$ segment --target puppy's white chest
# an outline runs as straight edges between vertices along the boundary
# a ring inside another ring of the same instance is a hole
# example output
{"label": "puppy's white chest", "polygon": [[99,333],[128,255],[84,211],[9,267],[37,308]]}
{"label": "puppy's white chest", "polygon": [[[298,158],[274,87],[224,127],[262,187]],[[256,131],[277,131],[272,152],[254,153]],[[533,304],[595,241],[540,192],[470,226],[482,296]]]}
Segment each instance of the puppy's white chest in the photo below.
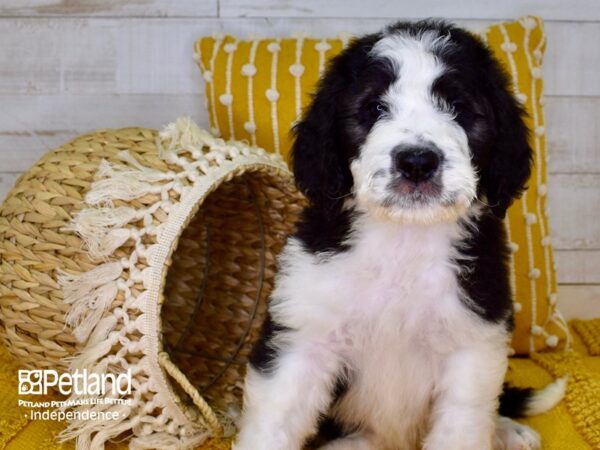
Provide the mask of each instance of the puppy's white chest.
{"label": "puppy's white chest", "polygon": [[364,235],[365,242],[356,246],[356,250],[321,267],[320,279],[337,279],[337,289],[330,290],[327,296],[319,298],[325,306],[334,308],[336,313],[323,315],[328,318],[329,328],[326,343],[336,349],[346,362],[351,376],[350,388],[337,406],[335,414],[343,418],[345,423],[360,423],[370,428],[386,440],[381,444],[402,442],[412,449],[424,434],[436,381],[440,375],[445,356],[460,344],[461,337],[454,327],[471,326],[465,323],[472,317],[460,300],[456,272],[452,263],[452,243],[449,234],[436,233],[432,236],[417,229],[405,235],[381,236],[377,239]]}
{"label": "puppy's white chest", "polygon": [[455,253],[454,244],[461,232],[456,225],[408,226],[374,222],[363,224],[357,231],[351,249],[325,259],[306,252],[293,241],[285,250],[282,262],[282,274],[273,297],[271,311],[280,323],[298,331],[311,341],[330,336],[357,339],[350,347],[358,348],[369,343],[377,336],[390,336],[401,341],[442,331],[448,331],[448,323],[465,318],[468,313],[459,298],[459,290],[454,262]]}
{"label": "puppy's white chest", "polygon": [[395,227],[389,230],[376,230],[364,234],[354,250],[340,256],[320,268],[321,277],[336,280],[337,286],[329,291],[325,285],[321,294],[327,295],[322,304],[341,308],[335,316],[342,324],[344,329],[350,329],[371,337],[363,342],[368,346],[377,336],[384,340],[386,335],[399,341],[418,339],[424,344],[423,337],[447,330],[447,320],[465,315],[466,310],[459,298],[459,290],[454,262],[453,228],[439,226],[431,230],[414,227],[399,230]]}

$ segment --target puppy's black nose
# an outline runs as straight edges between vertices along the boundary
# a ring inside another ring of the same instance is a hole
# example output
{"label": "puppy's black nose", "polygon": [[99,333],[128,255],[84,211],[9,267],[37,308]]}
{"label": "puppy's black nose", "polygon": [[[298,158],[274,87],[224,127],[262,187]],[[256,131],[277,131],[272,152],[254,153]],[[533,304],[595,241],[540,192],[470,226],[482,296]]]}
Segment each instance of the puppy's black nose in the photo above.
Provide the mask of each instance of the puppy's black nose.
{"label": "puppy's black nose", "polygon": [[440,157],[438,152],[424,146],[418,147],[407,147],[403,146],[394,150],[393,159],[396,170],[405,178],[415,183],[426,181],[432,177],[438,168],[440,163]]}

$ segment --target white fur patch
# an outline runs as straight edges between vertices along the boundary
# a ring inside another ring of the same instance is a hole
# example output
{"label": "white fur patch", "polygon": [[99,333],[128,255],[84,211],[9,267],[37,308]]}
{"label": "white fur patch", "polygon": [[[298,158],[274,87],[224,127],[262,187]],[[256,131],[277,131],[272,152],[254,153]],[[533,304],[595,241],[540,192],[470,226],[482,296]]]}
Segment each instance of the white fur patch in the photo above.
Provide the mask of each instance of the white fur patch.
{"label": "white fur patch", "polygon": [[539,414],[547,411],[551,409],[559,403],[565,395],[567,382],[567,377],[563,378],[560,378],[543,389],[536,391],[532,398],[528,402],[525,414],[529,416]]}
{"label": "white fur patch", "polygon": [[541,447],[541,440],[539,434],[528,426],[522,425],[506,417],[498,417],[496,421],[496,430],[494,444],[494,450],[539,450]]}

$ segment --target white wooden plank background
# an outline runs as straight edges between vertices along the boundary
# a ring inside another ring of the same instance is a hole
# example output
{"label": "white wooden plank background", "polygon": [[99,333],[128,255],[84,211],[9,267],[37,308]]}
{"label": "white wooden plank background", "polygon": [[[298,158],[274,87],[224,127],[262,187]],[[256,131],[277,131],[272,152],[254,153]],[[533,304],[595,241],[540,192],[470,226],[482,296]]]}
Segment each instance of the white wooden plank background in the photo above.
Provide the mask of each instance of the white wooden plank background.
{"label": "white wooden plank background", "polygon": [[417,19],[424,17],[431,17],[485,19],[505,19],[535,13],[549,20],[591,21],[600,19],[600,4],[595,0],[513,0],[500,2],[496,0],[458,0],[451,2],[436,0],[405,1],[371,0],[367,3],[363,0],[160,0],[139,0],[135,1],[115,0],[77,0],[73,1],[49,0],[3,0],[0,6],[0,16],[96,16],[105,17],[116,16],[205,17],[218,15],[222,17],[300,17],[317,18],[321,17],[334,18],[346,17],[367,18],[389,18],[393,17]]}
{"label": "white wooden plank background", "polygon": [[[254,34],[269,36],[283,36],[303,32],[321,36],[335,36],[341,32],[363,33],[377,30],[389,23],[390,19],[239,19],[73,18],[4,18],[0,16],[0,34],[2,41],[0,48],[0,93],[22,94],[67,92],[82,93],[187,93],[200,91],[200,79],[191,58],[193,43],[197,37],[216,32],[230,33],[244,37]],[[545,93],[549,96],[600,96],[600,83],[596,77],[600,64],[600,45],[589,45],[600,41],[600,21],[583,23],[571,22],[548,22],[545,27],[549,38],[544,65]],[[458,20],[459,24],[475,29],[481,29],[492,21]]]}
{"label": "white wooden plank background", "polygon": [[557,262],[558,274],[558,283],[585,285],[598,284],[599,280],[598,273],[598,269],[600,266],[600,252],[596,250],[555,250],[555,254]]}
{"label": "white wooden plank background", "polygon": [[5,173],[7,172],[1,173],[0,171],[0,202],[14,185],[16,181],[20,174],[18,173]]}
{"label": "white wooden plank background", "polygon": [[450,1],[428,0],[411,1],[369,0],[298,0],[220,0],[220,14],[224,17],[300,17],[358,17],[362,18],[377,17],[403,17],[407,18],[438,17],[490,19],[499,19],[512,18],[534,12],[548,19],[560,20],[585,21],[600,19],[600,3],[595,0],[514,0],[510,1],[486,0],[458,0]]}
{"label": "white wooden plank background", "polygon": [[597,300],[600,298],[600,286],[596,285],[589,285],[585,286],[575,285],[560,285],[558,291],[558,306],[562,314],[567,318],[579,318],[583,319],[600,317],[600,301]]}
{"label": "white wooden plank background", "polygon": [[573,249],[584,250],[589,249],[600,250],[600,227],[598,222],[600,209],[600,175],[587,173],[585,174],[558,174],[551,176],[548,182],[550,210],[552,238],[555,247],[561,249]]}
{"label": "white wooden plank background", "polygon": [[1,0],[0,5],[0,16],[62,16],[66,15],[75,16],[92,16],[107,17],[111,16],[174,17],[180,16],[189,17],[215,17],[218,12],[218,5],[217,0],[137,0],[133,1],[113,0],[82,0],[76,1],[54,0]]}
{"label": "white wooden plank background", "polygon": [[192,44],[199,36],[221,31],[244,37],[254,34],[266,36],[284,36],[302,32],[318,36],[334,36],[340,32],[364,33],[377,30],[395,18],[446,17],[472,29],[479,29],[500,18],[515,18],[522,14],[534,13],[544,17],[548,41],[544,67],[547,131],[550,158],[549,171],[551,226],[557,261],[561,303],[568,301],[571,316],[580,310],[591,315],[600,305],[600,84],[600,45],[600,3],[596,0],[511,0],[500,2],[493,0],[424,1],[303,0],[94,0],[0,0],[0,182],[0,199],[4,196],[20,172],[24,171],[43,153],[82,133],[96,128],[138,126],[158,128],[178,116],[187,114],[203,125],[207,123],[201,79],[192,58]]}
{"label": "white wooden plank background", "polygon": [[54,148],[84,132],[100,128],[119,128],[133,126],[141,126],[158,129],[180,115],[187,115],[202,123],[208,123],[202,96],[198,94],[143,94],[116,95],[104,94],[87,94],[73,95],[42,94],[38,95],[0,95],[0,156],[1,171],[18,172],[26,170],[44,153]]}

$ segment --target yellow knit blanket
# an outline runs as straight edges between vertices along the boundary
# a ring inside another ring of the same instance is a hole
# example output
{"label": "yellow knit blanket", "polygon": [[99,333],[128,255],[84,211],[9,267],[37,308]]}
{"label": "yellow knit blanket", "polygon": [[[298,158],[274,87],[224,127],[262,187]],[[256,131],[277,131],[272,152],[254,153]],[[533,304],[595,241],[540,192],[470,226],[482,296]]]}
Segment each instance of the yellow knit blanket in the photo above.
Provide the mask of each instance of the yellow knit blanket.
{"label": "yellow knit blanket", "polygon": [[[507,379],[515,385],[541,387],[560,376],[569,375],[569,381],[565,400],[553,410],[548,413],[523,420],[540,432],[543,438],[545,450],[600,450],[600,319],[590,321],[574,321],[571,325],[574,331],[573,352],[551,354],[553,353],[535,354],[529,359],[511,359]],[[18,406],[17,377],[18,364],[14,361],[5,348],[0,345],[0,449],[15,450],[73,450],[73,443],[56,443],[55,436],[66,425],[62,422],[50,421],[30,421],[26,409]],[[224,450],[230,448],[230,442],[225,440],[212,440],[202,445],[201,450]],[[112,449],[123,449],[127,447],[122,443],[114,443]],[[45,400],[54,398],[49,396]]]}

